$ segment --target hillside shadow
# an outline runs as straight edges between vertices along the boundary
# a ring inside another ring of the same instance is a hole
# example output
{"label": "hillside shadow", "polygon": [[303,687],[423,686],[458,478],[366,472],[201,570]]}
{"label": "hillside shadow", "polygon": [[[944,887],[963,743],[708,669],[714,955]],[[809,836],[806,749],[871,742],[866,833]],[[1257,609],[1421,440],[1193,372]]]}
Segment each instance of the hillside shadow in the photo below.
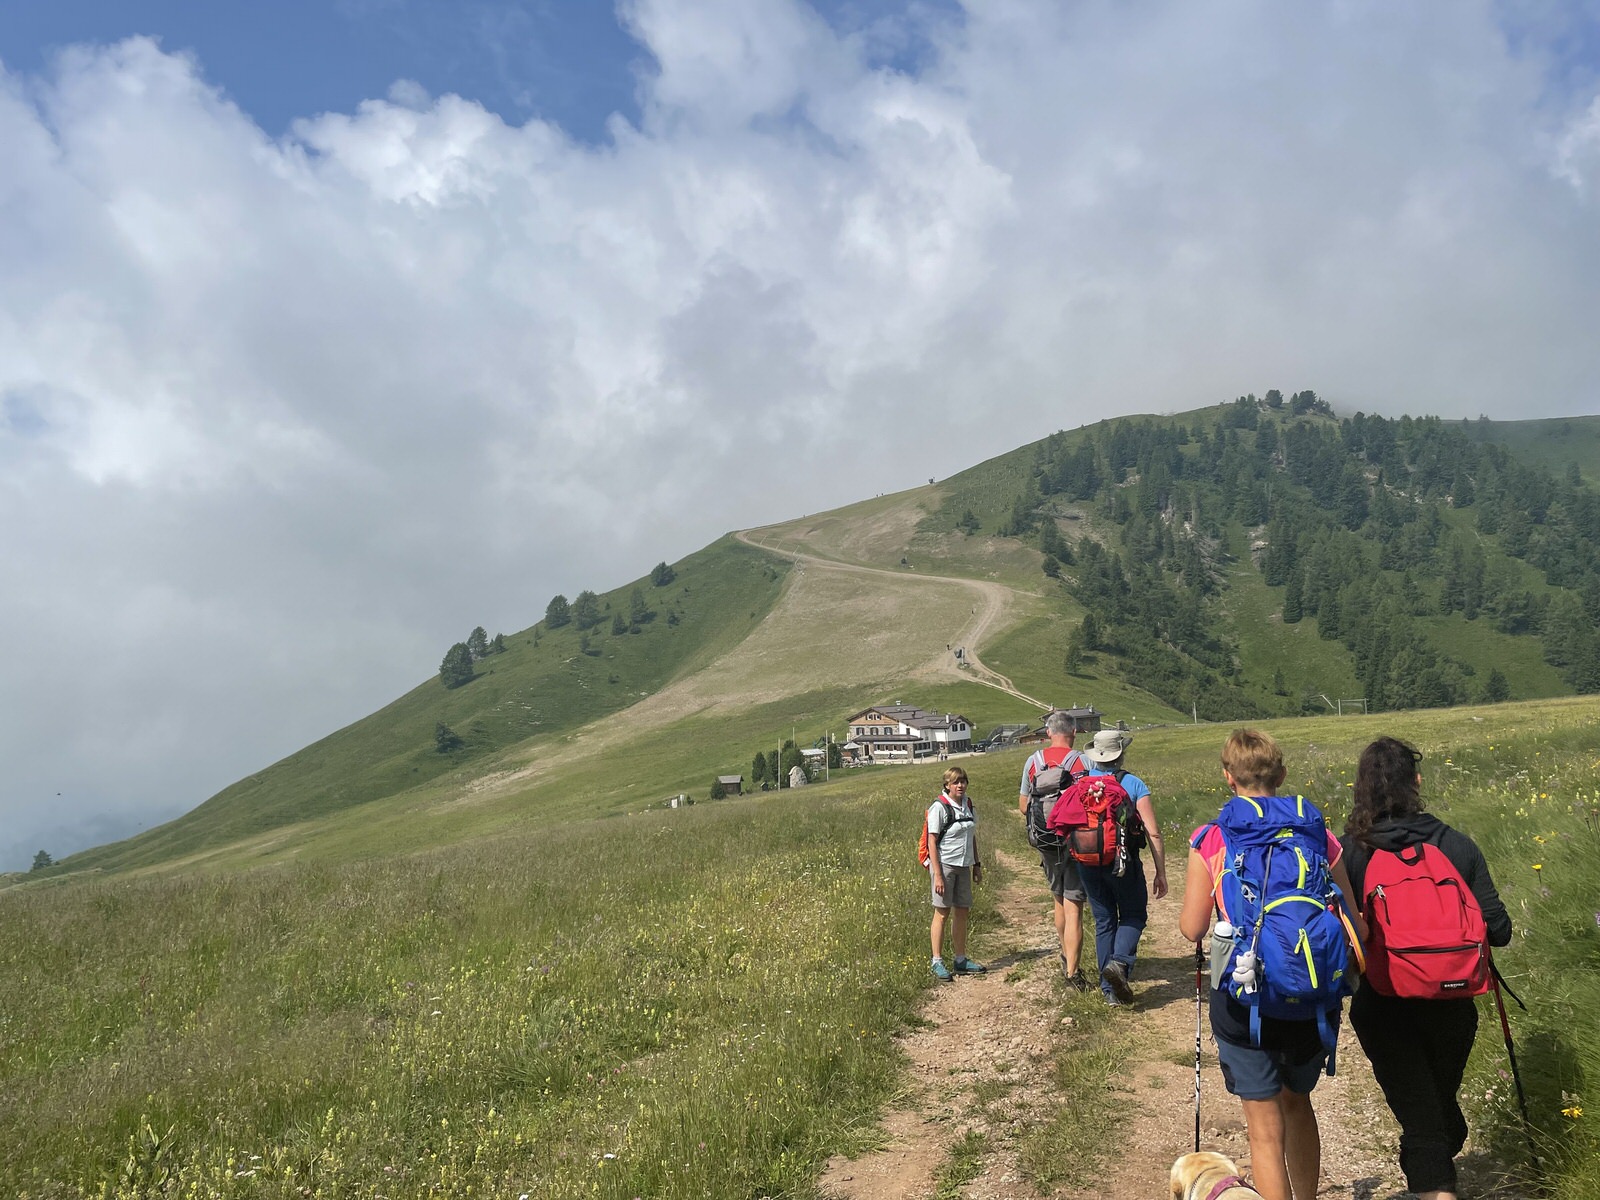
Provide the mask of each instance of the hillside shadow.
{"label": "hillside shadow", "polygon": [[[1536,1187],[1507,1173],[1504,1167],[1484,1152],[1470,1152],[1457,1160],[1459,1194],[1483,1200],[1531,1200],[1540,1194]],[[1402,1188],[1397,1189],[1381,1178],[1371,1176],[1351,1181],[1351,1200],[1405,1200],[1415,1194]]]}
{"label": "hillside shadow", "polygon": [[1139,986],[1137,999],[1141,1008],[1160,1008],[1172,1003],[1193,1001],[1195,972],[1193,955],[1180,956],[1140,956],[1134,972],[1134,983]]}
{"label": "hillside shadow", "polygon": [[1034,947],[1010,952],[988,960],[986,965],[992,970],[1005,970],[1023,963],[1051,956],[1056,952],[1051,949]]}

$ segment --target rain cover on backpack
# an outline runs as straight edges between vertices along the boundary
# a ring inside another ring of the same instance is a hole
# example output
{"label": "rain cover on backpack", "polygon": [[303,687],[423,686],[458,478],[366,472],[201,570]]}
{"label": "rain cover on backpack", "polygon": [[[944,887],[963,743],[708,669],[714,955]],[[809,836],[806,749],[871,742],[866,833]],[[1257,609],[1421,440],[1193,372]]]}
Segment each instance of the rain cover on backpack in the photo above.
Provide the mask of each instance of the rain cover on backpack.
{"label": "rain cover on backpack", "polygon": [[1333,1075],[1337,1025],[1330,1019],[1353,988],[1354,976],[1345,925],[1338,911],[1340,899],[1327,859],[1327,826],[1320,810],[1302,797],[1236,798],[1228,800],[1216,822],[1226,848],[1214,892],[1221,927],[1231,926],[1234,933],[1218,986],[1250,1011],[1251,1040],[1259,1045],[1261,1017],[1292,1020],[1315,1019],[1329,1055],[1327,1073]]}
{"label": "rain cover on backpack", "polygon": [[1063,835],[1069,853],[1076,862],[1096,866],[1116,866],[1119,877],[1126,862],[1125,830],[1133,802],[1116,774],[1094,774],[1080,776],[1060,795],[1047,818],[1049,827]]}

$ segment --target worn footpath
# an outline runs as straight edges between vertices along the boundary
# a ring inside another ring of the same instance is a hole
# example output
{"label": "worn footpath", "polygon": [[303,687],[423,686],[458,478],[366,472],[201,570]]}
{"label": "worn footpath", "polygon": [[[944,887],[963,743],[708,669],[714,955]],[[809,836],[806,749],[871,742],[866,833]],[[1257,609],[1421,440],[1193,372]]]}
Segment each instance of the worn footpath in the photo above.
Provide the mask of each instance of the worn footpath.
{"label": "worn footpath", "polygon": [[[857,1158],[830,1160],[820,1182],[821,1192],[835,1200],[894,1200],[957,1195],[978,1200],[1036,1200],[1040,1197],[1166,1197],[1173,1159],[1194,1148],[1196,987],[1193,947],[1176,932],[1177,910],[1183,887],[1182,860],[1170,865],[1172,897],[1153,902],[1134,981],[1136,1004],[1114,1016],[1131,1024],[1130,1051],[1117,1077],[1106,1086],[1105,1101],[1123,1113],[1121,1150],[1072,1188],[1042,1189],[1020,1158],[1020,1142],[1062,1104],[1053,1063],[1082,1037],[1082,1014],[1099,996],[1067,993],[1059,972],[1048,896],[1035,861],[1001,855],[1010,880],[974,910],[973,952],[990,971],[930,990],[920,1026],[901,1037],[907,1063],[905,1088],[882,1122],[882,1146]],[[1349,1029],[1340,1037],[1338,1074],[1320,1081],[1314,1098],[1323,1140],[1322,1197],[1380,1200],[1408,1196],[1396,1162],[1398,1132]],[[1248,1172],[1249,1152],[1239,1105],[1224,1091],[1208,1029],[1202,1020],[1201,1148],[1225,1153]],[[1513,1200],[1521,1193],[1497,1182],[1491,1165],[1470,1153],[1462,1161],[1463,1194],[1489,1200]],[[1085,946],[1085,962],[1093,964],[1092,931]],[[1063,1144],[1058,1153],[1071,1158],[1080,1149]]]}

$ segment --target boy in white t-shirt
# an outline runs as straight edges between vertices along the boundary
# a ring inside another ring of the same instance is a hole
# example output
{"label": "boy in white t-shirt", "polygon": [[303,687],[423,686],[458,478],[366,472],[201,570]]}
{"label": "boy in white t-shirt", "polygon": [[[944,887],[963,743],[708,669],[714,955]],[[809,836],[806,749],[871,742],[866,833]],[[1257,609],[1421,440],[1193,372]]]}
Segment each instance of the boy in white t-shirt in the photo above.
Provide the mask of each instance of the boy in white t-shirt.
{"label": "boy in white t-shirt", "polygon": [[[944,772],[944,792],[926,812],[933,911],[931,928],[932,972],[940,981],[950,981],[957,974],[982,974],[987,968],[966,957],[968,927],[973,882],[981,880],[982,865],[978,855],[975,811],[967,796],[968,776],[961,767],[951,767]],[[954,956],[953,968],[945,966],[942,952],[947,917],[950,921]]]}

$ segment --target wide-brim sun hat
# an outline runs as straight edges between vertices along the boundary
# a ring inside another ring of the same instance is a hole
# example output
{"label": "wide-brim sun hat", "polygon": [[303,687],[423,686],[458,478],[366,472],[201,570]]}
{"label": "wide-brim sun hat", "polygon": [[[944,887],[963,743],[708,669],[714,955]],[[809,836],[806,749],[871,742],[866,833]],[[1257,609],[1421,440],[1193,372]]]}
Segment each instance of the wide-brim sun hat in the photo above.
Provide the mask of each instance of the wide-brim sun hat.
{"label": "wide-brim sun hat", "polygon": [[1082,751],[1082,756],[1096,763],[1106,763],[1114,761],[1123,755],[1127,745],[1132,739],[1132,734],[1125,731],[1115,730],[1102,730],[1095,733],[1091,745]]}

